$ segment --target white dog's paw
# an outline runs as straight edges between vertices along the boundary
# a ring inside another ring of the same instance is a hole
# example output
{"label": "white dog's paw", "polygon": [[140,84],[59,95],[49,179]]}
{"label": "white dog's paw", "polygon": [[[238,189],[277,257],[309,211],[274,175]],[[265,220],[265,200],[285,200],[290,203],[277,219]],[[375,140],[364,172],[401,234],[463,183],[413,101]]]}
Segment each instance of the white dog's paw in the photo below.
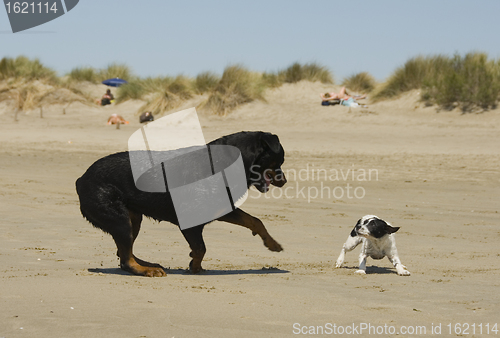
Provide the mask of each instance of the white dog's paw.
{"label": "white dog's paw", "polygon": [[398,270],[398,275],[403,276],[410,276],[410,272],[407,270],[400,270],[399,272]]}
{"label": "white dog's paw", "polygon": [[359,270],[355,271],[355,274],[365,275],[366,274],[365,270]]}
{"label": "white dog's paw", "polygon": [[335,265],[336,268],[340,268],[342,266],[343,262],[342,260],[337,260],[336,264]]}

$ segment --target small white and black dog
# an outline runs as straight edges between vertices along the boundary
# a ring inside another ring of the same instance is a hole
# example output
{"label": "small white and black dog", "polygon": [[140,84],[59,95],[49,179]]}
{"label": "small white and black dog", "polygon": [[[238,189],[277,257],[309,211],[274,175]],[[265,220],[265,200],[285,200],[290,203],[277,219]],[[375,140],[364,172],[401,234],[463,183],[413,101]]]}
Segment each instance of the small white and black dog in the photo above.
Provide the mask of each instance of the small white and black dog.
{"label": "small white and black dog", "polygon": [[341,267],[344,261],[346,251],[350,251],[357,247],[362,242],[361,252],[359,258],[359,269],[354,273],[361,274],[366,274],[366,260],[368,256],[374,259],[383,259],[386,255],[396,269],[399,276],[409,276],[410,272],[402,265],[397,252],[394,233],[398,231],[400,227],[393,227],[387,222],[374,215],[366,215],[359,220],[350,234],[341,251],[336,263],[337,268]]}

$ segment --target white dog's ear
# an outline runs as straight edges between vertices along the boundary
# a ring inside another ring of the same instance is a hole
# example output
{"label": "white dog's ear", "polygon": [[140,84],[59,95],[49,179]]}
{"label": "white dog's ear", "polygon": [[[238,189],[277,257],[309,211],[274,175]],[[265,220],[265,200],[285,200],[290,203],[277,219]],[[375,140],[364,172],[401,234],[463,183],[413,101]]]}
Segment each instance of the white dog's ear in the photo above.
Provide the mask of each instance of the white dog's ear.
{"label": "white dog's ear", "polygon": [[401,228],[399,227],[393,227],[389,225],[386,225],[386,229],[388,234],[394,233],[398,231]]}
{"label": "white dog's ear", "polygon": [[351,237],[356,237],[357,235],[356,231],[356,227],[361,224],[362,219],[359,219],[356,224],[352,230],[350,234]]}

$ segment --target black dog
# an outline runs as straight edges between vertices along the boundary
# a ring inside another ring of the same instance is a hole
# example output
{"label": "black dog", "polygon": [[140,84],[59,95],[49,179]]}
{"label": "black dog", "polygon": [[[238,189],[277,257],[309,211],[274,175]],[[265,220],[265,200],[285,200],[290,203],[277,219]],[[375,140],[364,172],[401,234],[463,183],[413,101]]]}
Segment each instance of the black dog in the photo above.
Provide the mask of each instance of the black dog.
{"label": "black dog", "polygon": [[[140,230],[143,215],[159,221],[168,221],[177,225],[179,224],[170,193],[154,193],[141,191],[135,185],[128,152],[121,152],[102,158],[89,167],[85,174],[76,181],[76,189],[79,196],[82,215],[96,227],[110,234],[117,245],[121,268],[134,274],[153,277],[167,275],[161,265],[142,261],[133,255],[133,244]],[[280,167],[284,161],[284,150],[275,134],[260,132],[240,132],[211,141],[208,145],[229,145],[237,147],[240,151],[245,169],[248,188],[253,185],[262,193],[268,192],[269,183],[280,188],[286,183],[286,179]],[[268,250],[279,252],[283,249],[269,234],[261,221],[238,208],[217,220],[240,225],[251,230],[253,235],[259,234]],[[196,274],[202,270],[201,263],[206,251],[202,233],[206,223],[198,226],[181,230],[191,249],[190,255],[192,259],[189,265],[191,271]]]}

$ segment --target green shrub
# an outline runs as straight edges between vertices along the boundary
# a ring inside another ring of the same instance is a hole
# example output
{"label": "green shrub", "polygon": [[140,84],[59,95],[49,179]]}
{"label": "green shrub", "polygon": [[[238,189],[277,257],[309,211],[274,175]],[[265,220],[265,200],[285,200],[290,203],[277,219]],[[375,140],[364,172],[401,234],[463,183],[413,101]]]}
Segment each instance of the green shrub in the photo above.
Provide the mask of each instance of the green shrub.
{"label": "green shrub", "polygon": [[367,72],[361,72],[348,77],[343,80],[342,85],[354,91],[364,93],[368,93],[372,91],[376,86],[376,82],[372,75]]}

